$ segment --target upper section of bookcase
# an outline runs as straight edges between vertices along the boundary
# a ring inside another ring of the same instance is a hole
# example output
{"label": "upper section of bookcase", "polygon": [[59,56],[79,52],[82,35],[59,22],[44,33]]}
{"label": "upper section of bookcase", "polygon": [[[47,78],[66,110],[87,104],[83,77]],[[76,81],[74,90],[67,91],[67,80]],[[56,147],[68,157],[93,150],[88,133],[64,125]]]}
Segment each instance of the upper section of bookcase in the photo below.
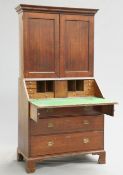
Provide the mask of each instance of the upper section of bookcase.
{"label": "upper section of bookcase", "polygon": [[43,6],[27,5],[21,4],[15,9],[19,14],[20,38],[20,77],[29,78],[52,78],[75,77],[93,77],[94,67],[94,16],[98,9],[66,8],[68,7],[53,7]]}

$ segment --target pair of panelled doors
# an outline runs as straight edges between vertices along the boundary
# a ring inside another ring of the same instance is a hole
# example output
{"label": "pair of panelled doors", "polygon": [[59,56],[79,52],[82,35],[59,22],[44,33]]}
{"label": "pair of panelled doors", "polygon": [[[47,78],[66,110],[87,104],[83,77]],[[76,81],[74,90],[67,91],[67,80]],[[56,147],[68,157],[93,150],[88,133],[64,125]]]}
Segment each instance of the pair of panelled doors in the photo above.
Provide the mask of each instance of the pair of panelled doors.
{"label": "pair of panelled doors", "polygon": [[24,73],[25,77],[38,78],[50,78],[55,77],[53,78],[62,77],[83,77],[92,76],[93,74],[93,30],[94,26],[93,25],[93,16],[88,16],[67,14],[31,13],[25,12],[23,15],[23,22],[24,56]]}

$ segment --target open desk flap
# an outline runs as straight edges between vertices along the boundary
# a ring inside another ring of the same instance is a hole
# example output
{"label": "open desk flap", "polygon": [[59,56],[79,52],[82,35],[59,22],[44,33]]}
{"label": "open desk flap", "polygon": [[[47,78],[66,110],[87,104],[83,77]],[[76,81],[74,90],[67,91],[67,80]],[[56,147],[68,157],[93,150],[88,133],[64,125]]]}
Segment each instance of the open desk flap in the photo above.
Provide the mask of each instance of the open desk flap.
{"label": "open desk flap", "polygon": [[96,111],[97,111],[103,114],[108,114],[106,115],[114,116],[114,105],[112,104],[113,105],[108,105],[96,106],[94,107]]}
{"label": "open desk flap", "polygon": [[95,97],[91,96],[92,97],[79,97],[61,98],[54,98],[36,99],[30,99],[30,108],[31,106],[30,113],[31,111],[30,116],[33,120],[37,121],[38,115],[38,110],[41,109],[61,108],[65,108],[72,107],[70,108],[79,107],[86,107],[86,109],[93,107],[94,110],[100,112],[100,113],[109,115],[113,116],[114,114],[114,104],[116,104],[117,103],[110,100],[102,98]]}
{"label": "open desk flap", "polygon": [[90,106],[107,105],[111,105],[116,104],[116,102],[103,98],[93,97],[95,96],[91,96],[89,97],[77,97],[61,98],[53,98],[37,99],[30,99],[30,103],[38,107],[39,108],[44,108],[48,107],[51,108],[51,107],[55,108],[60,107],[66,107],[83,106]]}

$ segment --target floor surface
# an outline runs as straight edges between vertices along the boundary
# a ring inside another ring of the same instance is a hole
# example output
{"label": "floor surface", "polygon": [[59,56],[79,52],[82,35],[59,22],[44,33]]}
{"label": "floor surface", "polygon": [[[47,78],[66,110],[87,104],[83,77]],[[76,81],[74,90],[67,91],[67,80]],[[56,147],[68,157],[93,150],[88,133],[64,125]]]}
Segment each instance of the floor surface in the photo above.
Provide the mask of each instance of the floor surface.
{"label": "floor surface", "polygon": [[[75,156],[63,158],[52,159],[42,162],[44,163],[38,164],[37,164],[35,173],[32,174],[36,175],[82,175],[122,175],[123,173],[123,168],[122,164],[123,160],[121,160],[117,157],[119,156],[120,157],[118,154],[114,155],[114,159],[112,159],[111,153],[112,152],[108,151],[107,160],[107,164],[101,165],[103,164],[97,164],[98,157],[97,155]],[[23,175],[27,174],[25,171],[25,166],[24,162],[17,162],[16,159],[16,149],[14,146],[8,149],[4,148],[0,149],[0,175],[15,175],[13,174],[19,175]]]}

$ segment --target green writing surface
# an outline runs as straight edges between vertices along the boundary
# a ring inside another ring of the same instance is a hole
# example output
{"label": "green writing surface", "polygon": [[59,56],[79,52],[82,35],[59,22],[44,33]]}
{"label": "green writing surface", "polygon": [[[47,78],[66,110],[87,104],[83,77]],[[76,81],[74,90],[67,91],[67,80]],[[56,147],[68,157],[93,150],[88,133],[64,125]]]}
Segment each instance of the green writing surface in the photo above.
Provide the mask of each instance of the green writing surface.
{"label": "green writing surface", "polygon": [[77,97],[61,98],[53,98],[37,99],[32,99],[31,98],[30,103],[36,105],[38,107],[55,107],[66,106],[70,106],[83,105],[81,106],[88,105],[86,106],[91,105],[99,105],[103,104],[101,105],[108,104],[114,104],[116,103],[108,99],[95,97],[91,96],[92,97]]}

